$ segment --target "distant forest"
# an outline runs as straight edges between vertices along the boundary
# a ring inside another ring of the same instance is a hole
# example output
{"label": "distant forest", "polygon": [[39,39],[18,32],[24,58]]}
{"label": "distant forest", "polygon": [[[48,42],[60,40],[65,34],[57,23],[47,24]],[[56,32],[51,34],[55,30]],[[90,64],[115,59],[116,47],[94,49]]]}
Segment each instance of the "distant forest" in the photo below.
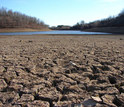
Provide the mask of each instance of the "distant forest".
{"label": "distant forest", "polygon": [[111,17],[104,19],[95,21],[88,23],[84,23],[86,22],[82,21],[79,23],[78,23],[70,28],[70,29],[75,30],[81,30],[94,28],[107,27],[124,27],[124,10],[115,17]]}
{"label": "distant forest", "polygon": [[25,28],[38,29],[47,28],[49,27],[45,24],[43,23],[45,22],[41,21],[38,19],[34,17],[28,16],[24,14],[17,12],[13,12],[12,10],[8,10],[5,8],[0,8],[0,28]]}

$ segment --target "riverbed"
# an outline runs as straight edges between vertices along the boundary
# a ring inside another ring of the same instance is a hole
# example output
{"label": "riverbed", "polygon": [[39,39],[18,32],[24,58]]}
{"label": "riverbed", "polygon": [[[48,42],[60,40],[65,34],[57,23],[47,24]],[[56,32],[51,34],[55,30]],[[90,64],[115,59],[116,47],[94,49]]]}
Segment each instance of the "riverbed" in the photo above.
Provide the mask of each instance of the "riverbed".
{"label": "riverbed", "polygon": [[75,107],[73,106],[79,107],[83,106],[88,107],[118,107],[116,106],[124,107],[124,45],[124,35],[53,35],[41,35],[32,35],[4,36],[0,36],[0,106],[9,107],[18,107],[22,106],[33,107],[31,106],[40,107]]}

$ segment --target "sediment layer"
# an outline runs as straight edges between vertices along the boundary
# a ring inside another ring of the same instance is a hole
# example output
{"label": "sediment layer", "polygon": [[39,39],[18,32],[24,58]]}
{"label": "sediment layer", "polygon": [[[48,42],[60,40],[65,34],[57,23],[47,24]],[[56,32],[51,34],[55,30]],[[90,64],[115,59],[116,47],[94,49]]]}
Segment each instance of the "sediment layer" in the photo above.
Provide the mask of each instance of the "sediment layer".
{"label": "sediment layer", "polygon": [[88,107],[86,106],[95,107],[118,107],[116,106],[124,107],[124,45],[124,35],[105,35],[107,36],[99,35],[80,35],[82,36],[76,35],[29,35],[27,36],[0,36],[0,106],[7,107],[69,107]]}

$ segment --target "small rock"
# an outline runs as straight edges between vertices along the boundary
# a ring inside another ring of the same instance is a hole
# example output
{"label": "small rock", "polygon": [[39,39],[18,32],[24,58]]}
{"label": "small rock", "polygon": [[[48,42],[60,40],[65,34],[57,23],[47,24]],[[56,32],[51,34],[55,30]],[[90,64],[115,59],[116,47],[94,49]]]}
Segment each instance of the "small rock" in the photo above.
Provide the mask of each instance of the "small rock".
{"label": "small rock", "polygon": [[75,66],[77,66],[75,62],[74,64],[71,60],[70,63],[69,61],[70,65]]}
{"label": "small rock", "polygon": [[97,97],[91,96],[92,99],[97,102],[102,102],[101,98],[99,97]]}

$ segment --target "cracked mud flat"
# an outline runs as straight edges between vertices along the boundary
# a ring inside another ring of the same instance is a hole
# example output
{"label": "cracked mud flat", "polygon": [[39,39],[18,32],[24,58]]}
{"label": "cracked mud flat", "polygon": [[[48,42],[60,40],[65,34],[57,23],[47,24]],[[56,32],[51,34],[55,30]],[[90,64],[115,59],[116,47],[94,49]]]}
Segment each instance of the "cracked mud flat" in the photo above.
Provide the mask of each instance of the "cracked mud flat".
{"label": "cracked mud flat", "polygon": [[80,36],[74,35],[38,35],[26,36],[0,36],[0,107],[118,107],[124,107],[124,35],[105,35],[107,36],[99,35],[84,35]]}

